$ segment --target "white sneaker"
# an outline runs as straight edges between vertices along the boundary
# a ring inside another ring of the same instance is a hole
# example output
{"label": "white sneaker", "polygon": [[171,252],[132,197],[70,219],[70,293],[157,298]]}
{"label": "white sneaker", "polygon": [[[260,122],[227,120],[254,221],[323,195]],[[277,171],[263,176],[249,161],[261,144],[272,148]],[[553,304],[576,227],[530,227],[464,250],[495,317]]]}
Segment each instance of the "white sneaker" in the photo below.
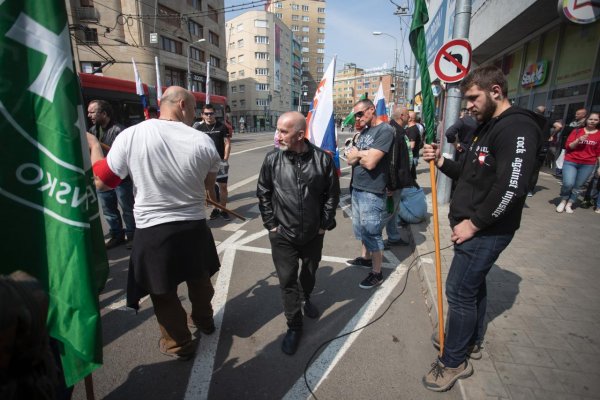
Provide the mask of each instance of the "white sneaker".
{"label": "white sneaker", "polygon": [[574,213],[573,209],[572,209],[570,204],[567,204],[565,208],[566,213],[570,214]]}
{"label": "white sneaker", "polygon": [[556,208],[556,212],[560,213],[564,212],[565,208],[567,203],[566,200],[562,200]]}
{"label": "white sneaker", "polygon": [[600,214],[600,208],[596,208],[595,213],[596,213]]}

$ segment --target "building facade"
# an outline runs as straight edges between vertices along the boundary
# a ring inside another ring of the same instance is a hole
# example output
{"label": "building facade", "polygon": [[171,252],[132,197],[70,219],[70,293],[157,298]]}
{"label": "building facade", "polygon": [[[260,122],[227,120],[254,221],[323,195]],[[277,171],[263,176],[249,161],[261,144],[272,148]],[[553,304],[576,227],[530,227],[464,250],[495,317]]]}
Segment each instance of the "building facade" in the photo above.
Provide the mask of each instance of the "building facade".
{"label": "building facade", "polygon": [[229,104],[231,109],[230,120],[239,129],[241,120],[247,129],[251,131],[274,127],[279,116],[286,111],[297,110],[301,93],[301,46],[291,30],[274,14],[265,11],[249,11],[227,22],[226,27],[227,49],[227,68],[229,75]]}
{"label": "building facade", "polygon": [[[560,15],[555,2],[544,0],[528,0],[504,2],[489,0],[473,0],[469,38],[473,49],[473,66],[493,64],[503,69],[508,79],[509,97],[515,105],[530,109],[543,105],[552,119],[562,119],[568,122],[572,120],[576,109],[583,107],[593,111],[600,111],[600,21],[583,24],[570,21]],[[426,28],[427,42],[433,53],[446,41],[452,38],[455,0],[431,0],[429,9],[430,21]],[[591,2],[566,1],[578,7],[594,7]],[[433,81],[436,77],[430,61],[430,71]]]}
{"label": "building facade", "polygon": [[158,57],[163,86],[178,85],[202,92],[206,92],[207,65],[210,65],[210,93],[225,96],[227,91],[226,52],[224,10],[224,0],[160,0],[156,2],[148,2],[125,0],[66,0],[72,37],[75,60],[78,72],[95,73],[116,78],[133,81],[134,75],[131,59],[135,60],[143,83],[156,86],[155,56]]}
{"label": "building facade", "polygon": [[289,1],[267,1],[266,10],[273,13],[288,26],[300,41],[302,54],[302,78],[303,92],[307,92],[302,105],[302,111],[306,113],[313,98],[317,87],[324,73],[325,63],[325,39],[326,17],[326,0],[291,0]]}
{"label": "building facade", "polygon": [[397,105],[397,99],[404,99],[405,76],[397,73],[394,80],[394,70],[387,68],[375,68],[367,69],[359,68],[353,63],[349,63],[344,65],[343,69],[337,71],[334,81],[333,93],[334,111],[336,120],[344,119],[352,110],[354,104],[364,95],[369,99],[374,100],[381,82],[386,102],[386,106],[390,111],[396,103]]}

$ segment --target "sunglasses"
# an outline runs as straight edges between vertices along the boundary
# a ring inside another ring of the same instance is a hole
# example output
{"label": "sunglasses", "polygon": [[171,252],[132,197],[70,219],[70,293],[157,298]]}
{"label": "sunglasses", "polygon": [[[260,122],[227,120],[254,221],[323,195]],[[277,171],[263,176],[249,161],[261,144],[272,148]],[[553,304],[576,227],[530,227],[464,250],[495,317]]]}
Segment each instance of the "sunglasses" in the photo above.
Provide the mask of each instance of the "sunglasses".
{"label": "sunglasses", "polygon": [[364,116],[365,112],[366,111],[361,111],[357,112],[354,114],[355,118],[362,118]]}
{"label": "sunglasses", "polygon": [[212,116],[216,113],[212,112],[204,112],[203,114],[207,116]]}

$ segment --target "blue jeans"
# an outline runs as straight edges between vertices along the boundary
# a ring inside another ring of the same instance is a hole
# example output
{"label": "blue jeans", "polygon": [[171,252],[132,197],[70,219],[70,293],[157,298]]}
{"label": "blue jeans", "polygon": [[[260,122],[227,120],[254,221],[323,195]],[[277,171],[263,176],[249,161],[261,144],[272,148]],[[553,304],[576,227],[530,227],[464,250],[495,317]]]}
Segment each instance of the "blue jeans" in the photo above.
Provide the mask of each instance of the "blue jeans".
{"label": "blue jeans", "polygon": [[564,161],[562,171],[562,185],[560,193],[560,197],[564,200],[572,202],[576,201],[581,187],[587,180],[595,168],[595,165],[580,164],[568,161]]}
{"label": "blue jeans", "polygon": [[382,235],[383,223],[388,215],[386,208],[386,194],[377,194],[364,191],[354,188],[352,191],[352,211],[353,219],[352,224],[355,237],[363,243],[368,251],[372,252],[379,251],[383,251],[384,245]]}
{"label": "blue jeans", "polygon": [[409,224],[416,224],[425,220],[427,213],[427,206],[425,193],[422,188],[412,187],[406,187],[401,190],[400,199],[400,205],[398,213],[401,220]]}
{"label": "blue jeans", "polygon": [[[128,238],[132,238],[135,230],[135,221],[133,213],[134,200],[133,191],[133,184],[131,179],[126,179],[118,186],[112,190],[97,193],[102,206],[103,214],[109,226],[111,236],[117,238],[127,235]],[[122,210],[122,220],[118,205]],[[123,229],[123,220],[125,224],[125,229]]]}
{"label": "blue jeans", "polygon": [[505,235],[476,236],[465,242],[454,246],[454,255],[446,282],[446,294],[448,302],[447,326],[444,350],[441,360],[445,366],[455,368],[462,364],[466,358],[469,345],[482,343],[485,330],[484,322],[487,302],[486,276],[502,251],[506,248],[515,234],[503,234]]}
{"label": "blue jeans", "polygon": [[401,192],[402,189],[398,189],[393,192],[394,211],[391,217],[387,222],[385,229],[386,229],[388,240],[395,242],[400,241],[401,237],[398,227],[398,214],[400,206]]}

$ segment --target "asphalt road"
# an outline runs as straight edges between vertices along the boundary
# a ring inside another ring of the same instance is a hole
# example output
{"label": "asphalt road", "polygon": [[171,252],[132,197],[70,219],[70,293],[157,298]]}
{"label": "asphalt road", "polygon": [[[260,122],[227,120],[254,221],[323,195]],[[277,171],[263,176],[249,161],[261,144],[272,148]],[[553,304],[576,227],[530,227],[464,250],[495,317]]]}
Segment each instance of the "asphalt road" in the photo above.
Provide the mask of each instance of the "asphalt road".
{"label": "asphalt road", "polygon": [[[357,287],[368,271],[345,265],[344,261],[359,255],[359,244],[352,236],[348,193],[349,169],[345,168],[341,179],[342,201],[337,215],[338,227],[326,235],[313,301],[322,313],[317,320],[305,319],[304,335],[297,354],[291,357],[281,353],[280,344],[286,329],[277,280],[271,258],[269,241],[261,222],[255,193],[257,176],[264,156],[273,147],[273,132],[238,135],[234,137],[230,163],[229,206],[249,218],[246,222],[217,220],[209,222],[222,260],[222,270],[212,278],[217,292],[213,301],[217,330],[213,335],[200,337],[197,355],[193,361],[179,362],[158,353],[159,332],[150,299],[143,301],[137,314],[124,308],[129,251],[122,246],[108,252],[110,263],[110,277],[100,298],[104,346],[104,366],[93,374],[96,399],[309,399],[310,392],[304,378],[318,399],[460,399],[459,389],[441,394],[426,391],[421,384],[421,378],[427,371],[436,354],[429,340],[432,330],[416,270],[409,271],[413,261],[412,248],[399,247],[385,253],[384,271],[385,283],[375,290],[364,290]],[[85,399],[83,382],[75,387],[73,399]],[[189,310],[186,286],[181,284],[179,291],[185,307]],[[341,133],[338,141],[341,145],[349,135]],[[357,330],[335,341],[330,339]]]}

